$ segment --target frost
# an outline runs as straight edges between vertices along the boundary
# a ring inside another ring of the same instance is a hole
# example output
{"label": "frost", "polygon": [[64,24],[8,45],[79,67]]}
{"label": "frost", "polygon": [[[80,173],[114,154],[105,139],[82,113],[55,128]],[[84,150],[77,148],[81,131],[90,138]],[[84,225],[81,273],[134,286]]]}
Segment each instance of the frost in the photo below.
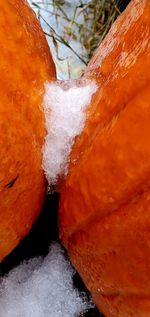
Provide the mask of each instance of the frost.
{"label": "frost", "polygon": [[80,134],[84,126],[85,121],[86,117],[85,112],[86,107],[90,104],[91,99],[96,90],[96,86],[95,82],[87,81],[86,79],[83,86],[78,87],[77,85],[73,85],[66,89],[65,84],[58,85],[60,84],[56,83],[57,84],[46,83],[45,89],[45,93],[43,105],[45,116],[45,120],[46,124],[47,134],[43,148],[43,168],[49,184],[55,184],[59,176],[67,174],[67,168],[69,157],[70,152],[74,142],[75,137]]}
{"label": "frost", "polygon": [[72,279],[74,272],[68,261],[64,259],[63,251],[59,245],[55,243],[52,243],[50,252],[46,258],[36,258],[22,264],[10,272],[8,276],[2,279],[0,285],[0,316],[5,317],[71,317],[79,315],[80,312],[89,308],[91,304],[85,301],[84,294],[81,294],[74,288]]}

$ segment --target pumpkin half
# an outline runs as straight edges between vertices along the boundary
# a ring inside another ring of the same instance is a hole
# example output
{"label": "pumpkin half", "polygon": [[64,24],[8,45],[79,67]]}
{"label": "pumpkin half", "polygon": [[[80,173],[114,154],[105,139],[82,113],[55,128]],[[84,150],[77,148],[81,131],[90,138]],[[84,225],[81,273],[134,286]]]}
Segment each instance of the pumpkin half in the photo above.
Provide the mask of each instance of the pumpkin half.
{"label": "pumpkin half", "polygon": [[83,279],[87,287],[92,293],[94,301],[102,312],[108,317],[150,317],[150,311],[150,0],[133,0],[124,12],[116,21],[108,34],[87,67],[84,77],[96,81],[98,88],[87,111],[87,120],[82,134],[77,138],[71,154],[71,161],[77,163],[70,163],[68,174],[60,187],[61,193],[59,216],[60,236],[63,243],[67,249],[74,265]]}
{"label": "pumpkin half", "polygon": [[4,258],[19,242],[28,232],[39,213],[45,196],[45,181],[42,169],[42,154],[41,150],[45,134],[44,117],[41,106],[44,90],[44,85],[45,81],[55,79],[55,67],[47,44],[44,35],[34,14],[25,0],[8,0],[6,1],[0,1],[0,85],[0,261]]}

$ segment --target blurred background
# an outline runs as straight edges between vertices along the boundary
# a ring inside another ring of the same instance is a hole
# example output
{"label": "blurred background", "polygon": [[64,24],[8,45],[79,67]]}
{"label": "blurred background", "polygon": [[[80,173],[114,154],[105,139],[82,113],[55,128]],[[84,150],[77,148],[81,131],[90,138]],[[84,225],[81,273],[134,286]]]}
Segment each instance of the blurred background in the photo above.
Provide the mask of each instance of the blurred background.
{"label": "blurred background", "polygon": [[36,13],[39,20],[45,33],[53,55],[57,69],[57,74],[59,79],[79,78],[82,74],[89,60],[98,46],[104,38],[113,23],[117,17],[125,8],[130,1],[131,0],[42,0],[29,0],[29,2]]}

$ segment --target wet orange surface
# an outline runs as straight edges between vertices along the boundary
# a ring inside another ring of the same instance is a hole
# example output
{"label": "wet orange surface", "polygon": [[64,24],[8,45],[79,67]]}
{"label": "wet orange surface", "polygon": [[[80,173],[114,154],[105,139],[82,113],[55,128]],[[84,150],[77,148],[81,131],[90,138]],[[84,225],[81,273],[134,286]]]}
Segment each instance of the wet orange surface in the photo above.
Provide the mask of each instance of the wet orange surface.
{"label": "wet orange surface", "polygon": [[0,82],[0,261],[4,258],[19,242],[28,232],[39,213],[45,196],[45,180],[41,166],[42,160],[42,154],[41,150],[45,134],[44,117],[41,108],[42,99],[44,91],[44,85],[45,81],[55,79],[55,68],[43,33],[33,13],[25,1],[21,0],[8,0],[6,1],[0,1]]}
{"label": "wet orange surface", "polygon": [[67,248],[74,264],[93,296],[99,308],[109,317],[145,317],[150,316],[150,211],[149,203],[150,199],[150,70],[150,2],[146,0],[139,1],[133,0],[122,15],[116,21],[110,31],[92,59],[85,73],[84,78],[95,80],[98,88],[87,112],[87,121],[81,136],[77,138],[71,154],[72,163],[70,165],[68,175],[61,186],[61,197],[59,214],[60,234],[62,241]]}

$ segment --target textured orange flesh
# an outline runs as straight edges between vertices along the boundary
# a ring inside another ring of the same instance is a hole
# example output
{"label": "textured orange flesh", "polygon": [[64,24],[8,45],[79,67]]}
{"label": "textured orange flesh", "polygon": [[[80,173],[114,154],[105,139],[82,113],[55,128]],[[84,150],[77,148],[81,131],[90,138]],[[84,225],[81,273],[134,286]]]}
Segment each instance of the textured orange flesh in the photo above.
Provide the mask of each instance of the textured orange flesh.
{"label": "textured orange flesh", "polygon": [[19,242],[28,232],[39,213],[45,196],[45,180],[41,166],[42,162],[42,154],[41,150],[45,134],[44,117],[41,106],[44,90],[44,84],[46,80],[51,80],[55,79],[55,67],[47,44],[44,35],[34,14],[25,0],[8,0],[6,1],[0,1],[0,41],[1,45],[0,52],[0,261],[4,258]]}
{"label": "textured orange flesh", "polygon": [[68,175],[60,187],[61,191],[61,196],[59,214],[60,236],[63,243],[68,250],[73,263],[79,272],[86,285],[92,293],[94,300],[107,317],[127,317],[131,316],[142,317],[150,316],[150,190],[150,4],[149,0],[133,0],[121,16],[117,19],[103,43],[101,44],[86,70],[84,78],[89,78],[96,81],[98,87],[87,113],[87,121],[81,136],[77,138],[71,154],[71,159],[76,162],[70,164]]}
{"label": "textured orange flesh", "polygon": [[109,317],[117,317],[115,316],[123,317],[121,316],[128,317],[138,317],[136,316],[145,317],[149,317],[150,315],[150,302],[149,297],[143,296],[142,295],[138,296],[128,295],[130,296],[116,296],[112,297],[106,296],[99,295],[101,296],[92,296],[100,309],[100,306],[104,313],[105,314]]}

